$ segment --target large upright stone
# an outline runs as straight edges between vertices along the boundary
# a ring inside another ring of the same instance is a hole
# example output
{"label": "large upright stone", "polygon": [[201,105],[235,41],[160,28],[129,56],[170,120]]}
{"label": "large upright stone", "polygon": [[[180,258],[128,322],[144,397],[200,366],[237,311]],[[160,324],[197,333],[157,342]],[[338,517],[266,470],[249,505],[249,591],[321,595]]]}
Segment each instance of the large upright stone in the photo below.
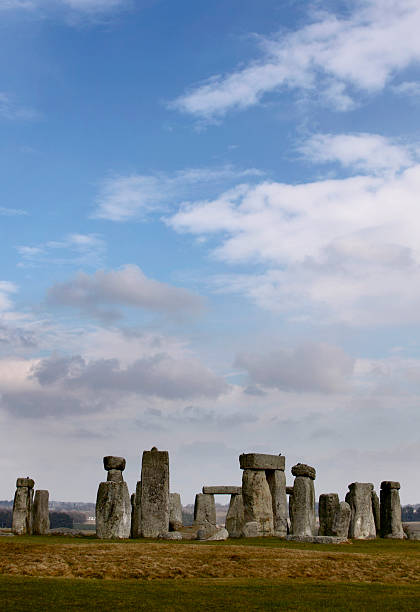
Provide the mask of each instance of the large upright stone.
{"label": "large upright stone", "polygon": [[376,534],[380,534],[380,502],[377,494],[375,490],[373,490],[371,500],[372,498],[372,510],[374,519]]}
{"label": "large upright stone", "polygon": [[339,498],[337,493],[329,493],[325,494],[321,494],[319,498],[319,536],[330,536],[334,535],[332,532],[334,520],[337,512],[339,511]]}
{"label": "large upright stone", "polygon": [[12,532],[16,535],[32,535],[32,516],[33,494],[34,481],[28,477],[26,478],[18,478],[16,484],[16,490],[14,499],[12,519]]}
{"label": "large upright stone", "polygon": [[141,538],[141,481],[138,481],[136,487],[136,491],[131,497],[132,510],[131,527],[131,538]]}
{"label": "large upright stone", "polygon": [[155,446],[149,451],[144,451],[142,459],[141,482],[141,528],[143,537],[156,538],[169,532],[169,455],[167,451],[159,451]]}
{"label": "large upright stone", "polygon": [[176,531],[183,526],[182,511],[181,499],[179,493],[170,493],[170,502],[169,525],[169,531]]}
{"label": "large upright stone", "polygon": [[349,529],[349,537],[356,539],[372,539],[376,537],[376,531],[372,505],[372,498],[373,484],[369,483],[362,483],[356,482],[349,485],[349,491],[346,495],[346,502],[350,505],[351,511],[351,517]]}
{"label": "large upright stone", "polygon": [[243,472],[242,483],[242,493],[244,509],[244,527],[249,523],[256,523],[256,529],[257,535],[266,536],[271,536],[274,534],[273,511],[273,506],[271,493],[264,470],[245,469]]}
{"label": "large upright stone", "polygon": [[266,470],[266,478],[270,490],[272,501],[274,535],[278,537],[285,537],[287,534],[287,525],[288,511],[286,489],[286,477],[284,471],[275,469],[277,470]]}
{"label": "large upright stone", "polygon": [[350,522],[351,518],[351,510],[350,505],[344,501],[339,503],[339,505],[333,521],[331,535],[337,537],[348,538]]}
{"label": "large upright stone", "polygon": [[44,535],[48,534],[50,526],[48,501],[49,503],[49,494],[48,490],[36,490],[34,498],[33,508],[32,531],[34,535]]}
{"label": "large upright stone", "polygon": [[98,489],[96,504],[96,534],[99,539],[124,539],[130,537],[131,523],[131,503],[127,483],[123,482],[118,482],[109,481],[105,482],[101,482]]}
{"label": "large upright stone", "polygon": [[244,524],[244,510],[242,493],[238,494],[232,494],[231,496],[230,503],[226,518],[226,528],[231,538],[238,538],[242,536]]}
{"label": "large upright stone", "polygon": [[381,483],[380,498],[381,522],[381,529],[380,534],[382,538],[403,539],[404,535],[401,518],[401,507],[399,493],[400,483],[395,481],[384,481]]}
{"label": "large upright stone", "polygon": [[297,476],[294,482],[293,493],[289,499],[289,507],[291,526],[291,534],[298,536],[311,536],[316,535],[315,500],[315,495],[313,479],[305,476]]}
{"label": "large upright stone", "polygon": [[198,493],[195,498],[194,511],[194,524],[198,526],[206,523],[207,522],[212,525],[216,525],[216,512],[214,496],[213,494]]}

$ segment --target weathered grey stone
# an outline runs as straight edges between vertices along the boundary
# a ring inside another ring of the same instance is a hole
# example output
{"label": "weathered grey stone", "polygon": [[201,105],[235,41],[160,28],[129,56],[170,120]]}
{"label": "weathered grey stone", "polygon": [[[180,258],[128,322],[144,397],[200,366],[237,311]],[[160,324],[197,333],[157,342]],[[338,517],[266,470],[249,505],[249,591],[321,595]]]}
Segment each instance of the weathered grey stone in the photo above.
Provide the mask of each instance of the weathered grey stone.
{"label": "weathered grey stone", "polygon": [[203,494],[210,494],[215,495],[213,494],[230,495],[237,495],[242,493],[241,487],[235,486],[203,486],[202,491]]}
{"label": "weathered grey stone", "polygon": [[168,532],[159,536],[161,539],[170,540],[182,540],[183,538],[181,533],[177,531],[170,531],[172,532]]}
{"label": "weathered grey stone", "polygon": [[293,486],[286,486],[286,494],[289,495],[293,495]]}
{"label": "weathered grey stone", "polygon": [[374,519],[376,534],[380,534],[380,504],[378,496],[375,490],[373,490],[371,500],[372,498],[372,510]]}
{"label": "weathered grey stone", "polygon": [[131,508],[130,497],[127,484],[124,482],[101,482],[98,489],[96,504],[96,534],[99,539],[122,539],[129,538],[131,525]]}
{"label": "weathered grey stone", "polygon": [[17,486],[14,499],[12,518],[12,533],[16,535],[32,535],[32,519],[33,491],[34,481],[29,478],[18,478],[16,484]]}
{"label": "weathered grey stone", "polygon": [[216,524],[216,511],[215,504],[214,495],[200,493],[195,496],[194,515],[194,524],[199,525],[204,524],[206,521],[214,525]]}
{"label": "weathered grey stone", "polygon": [[44,535],[48,534],[50,528],[49,511],[48,503],[49,501],[49,494],[48,490],[36,490],[35,493],[33,505],[32,532],[35,535]]}
{"label": "weathered grey stone", "polygon": [[260,525],[256,521],[252,521],[244,524],[242,533],[243,537],[248,538],[250,538],[259,537],[261,534],[259,529]]}
{"label": "weathered grey stone", "polygon": [[286,489],[286,477],[284,472],[280,470],[266,470],[266,477],[270,490],[272,501],[274,535],[278,537],[285,537],[287,534],[287,525],[288,511]]}
{"label": "weathered grey stone", "polygon": [[312,478],[305,476],[296,476],[294,483],[294,492],[289,499],[289,508],[291,523],[291,531],[293,535],[311,536],[316,535],[315,504],[315,499],[314,482]]}
{"label": "weathered grey stone", "polygon": [[321,494],[319,498],[319,536],[332,536],[334,535],[332,531],[335,517],[339,509],[339,498],[337,493],[328,493],[326,494]]}
{"label": "weathered grey stone", "polygon": [[183,526],[182,518],[182,508],[180,494],[178,493],[170,493],[170,507],[169,530],[175,532]]}
{"label": "weathered grey stone", "polygon": [[350,505],[351,511],[351,517],[349,529],[349,537],[356,539],[372,539],[376,537],[376,530],[372,507],[372,498],[373,484],[369,483],[360,483],[356,482],[349,485],[349,491],[346,495],[346,502]]}
{"label": "weathered grey stone", "polygon": [[285,457],[280,455],[275,455],[255,453],[248,453],[246,454],[241,454],[239,458],[240,464],[240,468],[244,470],[246,469],[259,470],[280,470],[284,471],[285,467]]}
{"label": "weathered grey stone", "polygon": [[141,481],[138,481],[136,487],[136,491],[131,497],[132,508],[131,537],[135,539],[141,537]]}
{"label": "weathered grey stone", "polygon": [[290,541],[303,542],[322,544],[336,544],[345,543],[349,541],[346,537],[324,536],[318,536],[288,535],[286,539]]}
{"label": "weathered grey stone", "polygon": [[415,522],[411,523],[407,522],[408,523],[403,523],[403,530],[406,536],[409,540],[413,540],[420,541],[420,524],[419,522]]}
{"label": "weathered grey stone", "polygon": [[315,468],[306,464],[299,463],[295,465],[294,465],[291,470],[292,474],[296,477],[299,476],[308,477],[312,479],[313,480],[315,480],[316,476],[316,472]]}
{"label": "weathered grey stone", "polygon": [[258,524],[258,535],[263,536],[272,536],[274,533],[272,498],[265,471],[261,470],[246,469],[243,471],[242,486],[242,491],[244,511],[244,523],[255,522]]}
{"label": "weathered grey stone", "polygon": [[122,471],[117,469],[110,469],[109,471],[108,469],[107,481],[114,482],[123,482],[123,478]]}
{"label": "weathered grey stone", "polygon": [[220,541],[227,540],[229,536],[229,534],[226,528],[219,528],[216,532],[216,533],[209,537],[206,541]]}
{"label": "weathered grey stone", "polygon": [[244,523],[244,511],[242,494],[231,495],[230,503],[226,518],[226,528],[231,538],[238,538],[242,536],[242,534]]}
{"label": "weathered grey stone", "polygon": [[331,535],[338,537],[347,538],[349,533],[349,529],[351,517],[351,510],[350,505],[344,501],[339,503],[339,506],[334,518],[333,524],[332,526]]}
{"label": "weathered grey stone", "polygon": [[404,535],[401,518],[401,507],[399,493],[400,486],[398,482],[388,481],[383,481],[381,484],[380,497],[380,503],[381,525],[380,535],[384,538],[403,539]]}
{"label": "weathered grey stone", "polygon": [[151,451],[144,451],[142,461],[141,484],[141,528],[143,537],[155,538],[169,531],[169,456],[167,451],[158,451],[154,446]]}
{"label": "weathered grey stone", "polygon": [[125,458],[121,457],[111,456],[106,456],[103,458],[104,468],[106,470],[118,470],[122,471],[124,470],[126,466],[126,462]]}
{"label": "weathered grey stone", "polygon": [[216,525],[211,523],[207,521],[204,521],[200,527],[197,532],[197,539],[200,540],[206,540],[210,537],[214,535],[219,529]]}

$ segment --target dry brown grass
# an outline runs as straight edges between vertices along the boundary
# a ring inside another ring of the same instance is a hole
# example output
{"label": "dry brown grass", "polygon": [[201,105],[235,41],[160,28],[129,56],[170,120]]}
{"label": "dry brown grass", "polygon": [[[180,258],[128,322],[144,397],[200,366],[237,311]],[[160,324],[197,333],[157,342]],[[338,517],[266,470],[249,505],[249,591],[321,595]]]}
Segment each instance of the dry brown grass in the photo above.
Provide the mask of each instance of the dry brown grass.
{"label": "dry brown grass", "polygon": [[390,554],[371,554],[309,550],[230,545],[226,546],[194,544],[182,545],[141,542],[121,545],[110,543],[46,544],[40,545],[21,542],[10,542],[6,544],[0,543],[0,574],[20,576],[117,579],[132,579],[237,578],[259,578],[283,580],[306,579],[340,582],[346,581],[368,583],[379,582],[383,583],[420,585],[419,559],[417,555],[404,557]]}

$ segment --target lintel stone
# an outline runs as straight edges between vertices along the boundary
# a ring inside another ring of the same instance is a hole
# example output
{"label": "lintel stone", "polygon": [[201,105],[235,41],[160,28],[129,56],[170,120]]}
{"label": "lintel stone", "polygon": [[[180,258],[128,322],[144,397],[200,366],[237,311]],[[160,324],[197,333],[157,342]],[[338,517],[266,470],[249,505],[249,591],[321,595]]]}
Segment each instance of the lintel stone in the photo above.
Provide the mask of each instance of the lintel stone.
{"label": "lintel stone", "polygon": [[400,483],[396,481],[382,481],[381,484],[381,488],[382,490],[387,489],[395,489],[399,490],[400,488]]}
{"label": "lintel stone", "polygon": [[240,464],[240,468],[244,470],[246,469],[259,470],[278,470],[285,471],[285,457],[281,455],[277,455],[254,453],[248,453],[246,454],[241,454],[239,458]]}
{"label": "lintel stone", "polygon": [[238,486],[203,486],[202,490],[203,494],[237,495],[242,494],[242,487]]}

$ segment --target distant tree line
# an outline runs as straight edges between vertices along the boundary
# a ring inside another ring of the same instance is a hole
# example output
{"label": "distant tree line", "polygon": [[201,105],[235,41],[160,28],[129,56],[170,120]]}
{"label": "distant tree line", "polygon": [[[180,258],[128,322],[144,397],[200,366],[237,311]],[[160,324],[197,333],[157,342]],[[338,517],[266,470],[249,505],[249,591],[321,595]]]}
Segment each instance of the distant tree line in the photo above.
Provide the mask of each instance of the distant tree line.
{"label": "distant tree line", "polygon": [[414,506],[408,505],[402,507],[402,521],[405,522],[420,522],[420,506]]}
{"label": "distant tree line", "polygon": [[[74,524],[73,519],[68,513],[51,511],[49,512],[50,524],[50,529],[59,528],[71,528],[72,530]],[[0,508],[0,528],[12,528],[12,509],[6,508]]]}

